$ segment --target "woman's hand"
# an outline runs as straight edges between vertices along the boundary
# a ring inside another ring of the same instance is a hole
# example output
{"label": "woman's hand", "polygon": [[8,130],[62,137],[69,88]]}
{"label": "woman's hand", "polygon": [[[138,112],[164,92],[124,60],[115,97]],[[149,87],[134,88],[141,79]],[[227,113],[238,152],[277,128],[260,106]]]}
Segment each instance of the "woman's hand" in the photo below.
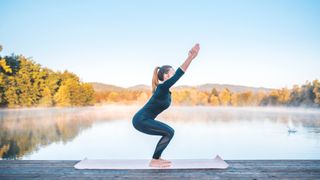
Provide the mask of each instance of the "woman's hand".
{"label": "woman's hand", "polygon": [[188,58],[192,60],[196,57],[200,49],[200,45],[198,43],[196,44],[195,45],[191,50],[189,50]]}
{"label": "woman's hand", "polygon": [[200,47],[198,43],[189,51],[188,57],[183,63],[180,67],[185,73],[186,71],[188,68],[188,67],[193,59],[196,57],[200,49]]}

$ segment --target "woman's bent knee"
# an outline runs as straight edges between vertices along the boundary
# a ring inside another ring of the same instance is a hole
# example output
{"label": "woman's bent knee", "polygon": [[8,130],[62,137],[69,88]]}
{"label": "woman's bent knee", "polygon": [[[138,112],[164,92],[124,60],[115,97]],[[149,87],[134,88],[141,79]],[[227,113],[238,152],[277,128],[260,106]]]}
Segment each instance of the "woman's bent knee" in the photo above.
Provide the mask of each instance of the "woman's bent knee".
{"label": "woman's bent knee", "polygon": [[172,138],[173,137],[175,132],[174,129],[171,129],[169,132],[169,137]]}

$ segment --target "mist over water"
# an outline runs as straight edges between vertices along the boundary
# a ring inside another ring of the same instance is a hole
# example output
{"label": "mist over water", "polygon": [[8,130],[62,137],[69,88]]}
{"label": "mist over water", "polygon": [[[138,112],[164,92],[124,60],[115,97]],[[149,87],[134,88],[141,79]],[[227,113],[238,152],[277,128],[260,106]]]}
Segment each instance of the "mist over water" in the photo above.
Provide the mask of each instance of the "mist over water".
{"label": "mist over water", "polygon": [[[155,119],[166,123],[175,129],[175,135],[161,156],[168,158],[213,158],[217,153],[225,159],[320,159],[320,109],[272,107],[226,107],[192,106],[171,106]],[[132,126],[131,119],[136,111],[143,106],[140,105],[108,105],[97,107],[51,108],[5,109],[0,110],[0,156],[4,159],[72,159],[77,160],[87,158],[134,159],[139,158],[150,159],[160,136],[153,136],[141,133]]]}

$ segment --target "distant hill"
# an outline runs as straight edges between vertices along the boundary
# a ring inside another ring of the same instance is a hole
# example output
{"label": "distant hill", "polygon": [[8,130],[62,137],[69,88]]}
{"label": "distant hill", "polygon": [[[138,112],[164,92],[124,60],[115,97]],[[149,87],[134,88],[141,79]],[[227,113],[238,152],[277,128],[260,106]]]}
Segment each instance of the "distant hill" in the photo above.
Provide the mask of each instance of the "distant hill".
{"label": "distant hill", "polygon": [[[268,92],[272,90],[271,88],[257,87],[253,87],[237,85],[223,84],[217,84],[207,83],[209,84],[205,84],[196,86],[192,86],[184,85],[173,87],[173,89],[184,89],[195,88],[199,90],[200,91],[211,92],[212,89],[215,88],[219,91],[220,91],[225,88],[228,88],[230,91],[235,92],[241,92],[247,90],[251,90],[252,92],[256,92],[261,91]],[[98,92],[105,91],[119,91],[127,89],[128,90],[134,90],[151,91],[151,86],[146,85],[142,84],[137,85],[126,88],[116,86],[108,84],[101,83],[95,82],[88,82],[93,85],[94,90]]]}
{"label": "distant hill", "polygon": [[140,84],[138,85],[132,86],[127,88],[127,89],[132,90],[151,90],[151,86],[146,85],[142,84]]}
{"label": "distant hill", "polygon": [[108,84],[101,83],[97,82],[89,82],[93,87],[96,92],[107,91],[107,90],[110,91],[120,91],[126,89],[124,88]]}
{"label": "distant hill", "polygon": [[228,88],[230,91],[235,92],[242,92],[246,90],[251,90],[252,92],[256,92],[261,91],[268,92],[272,90],[271,88],[257,87],[252,87],[239,85],[221,84],[203,84],[195,87],[201,91],[205,91],[209,92],[214,88],[215,88],[219,91],[220,91],[225,88]]}

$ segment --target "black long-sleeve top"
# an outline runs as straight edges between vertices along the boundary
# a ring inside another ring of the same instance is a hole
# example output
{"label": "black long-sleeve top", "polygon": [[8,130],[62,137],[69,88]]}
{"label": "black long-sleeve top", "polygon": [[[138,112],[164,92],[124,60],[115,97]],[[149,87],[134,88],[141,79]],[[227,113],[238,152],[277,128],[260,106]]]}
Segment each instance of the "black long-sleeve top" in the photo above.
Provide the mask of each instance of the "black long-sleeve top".
{"label": "black long-sleeve top", "polygon": [[177,82],[184,73],[184,71],[179,67],[173,76],[162,83],[159,84],[156,89],[152,96],[148,101],[138,112],[139,114],[150,118],[154,118],[159,114],[170,106],[171,102],[171,91],[168,89],[172,86]]}

